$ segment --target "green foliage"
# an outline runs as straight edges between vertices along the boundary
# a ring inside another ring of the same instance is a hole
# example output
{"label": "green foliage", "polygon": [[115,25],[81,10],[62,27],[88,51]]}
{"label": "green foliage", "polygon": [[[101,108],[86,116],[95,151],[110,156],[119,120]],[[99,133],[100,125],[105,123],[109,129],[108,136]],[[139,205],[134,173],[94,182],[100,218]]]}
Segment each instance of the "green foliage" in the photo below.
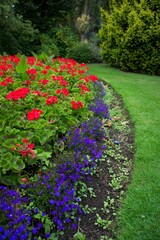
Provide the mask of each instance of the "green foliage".
{"label": "green foliage", "polygon": [[100,35],[102,42],[102,55],[104,60],[110,65],[118,67],[126,71],[130,71],[154,74],[160,75],[160,49],[160,42],[157,40],[160,39],[160,21],[158,13],[151,10],[145,1],[141,0],[139,4],[138,2],[131,3],[126,0],[119,6],[112,1],[111,14],[101,9],[102,25],[100,31]]}
{"label": "green foliage", "polygon": [[78,43],[76,44],[71,48],[69,50],[66,57],[75,59],[77,62],[82,63],[88,63],[93,62],[93,55],[92,51],[87,43]]}
{"label": "green foliage", "polygon": [[38,32],[36,29],[34,29],[29,20],[25,20],[19,15],[15,14],[14,4],[17,2],[14,0],[9,0],[7,1],[1,1],[0,6],[0,27],[1,31],[0,38],[0,53],[3,54],[4,52],[12,54],[14,54],[18,52],[22,52],[28,54],[29,50],[27,49],[29,45],[30,47],[30,51],[35,50],[35,45],[36,39]]}
{"label": "green foliage", "polygon": [[78,231],[74,236],[74,239],[77,240],[86,240],[86,235],[81,233],[81,232]]}
{"label": "green foliage", "polygon": [[59,49],[60,55],[60,56],[64,57],[67,53],[70,48],[72,48],[73,45],[77,42],[78,42],[78,37],[71,27],[67,26],[61,26],[57,28],[56,27],[54,35],[55,39],[55,41]]}
{"label": "green foliage", "polygon": [[50,37],[48,37],[50,36],[46,34],[42,34],[40,37],[41,43],[40,52],[44,52],[49,56],[55,57],[60,55],[59,50],[56,44],[54,39]]}

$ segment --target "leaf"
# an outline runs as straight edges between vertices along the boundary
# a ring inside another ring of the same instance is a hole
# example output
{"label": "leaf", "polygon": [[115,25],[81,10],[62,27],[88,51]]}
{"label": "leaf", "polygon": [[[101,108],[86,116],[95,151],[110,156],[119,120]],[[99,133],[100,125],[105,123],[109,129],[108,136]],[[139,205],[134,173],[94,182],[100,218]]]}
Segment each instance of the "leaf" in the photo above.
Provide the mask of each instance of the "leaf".
{"label": "leaf", "polygon": [[45,160],[51,157],[52,153],[53,152],[43,152],[38,154],[37,153],[37,158],[42,159],[40,160]]}
{"label": "leaf", "polygon": [[51,229],[49,224],[47,223],[45,223],[45,231],[46,235],[48,232],[49,234]]}
{"label": "leaf", "polygon": [[23,160],[22,160],[18,157],[14,157],[12,163],[11,167],[12,165],[12,169],[14,169],[19,172],[23,169],[25,168],[25,164],[24,164]]}
{"label": "leaf", "polygon": [[26,58],[23,54],[19,63],[16,68],[17,73],[20,73],[18,74],[22,73],[22,74],[26,72],[28,68],[28,66],[26,62]]}
{"label": "leaf", "polygon": [[77,240],[86,240],[86,235],[83,234],[79,232],[78,232],[74,235],[74,239]]}

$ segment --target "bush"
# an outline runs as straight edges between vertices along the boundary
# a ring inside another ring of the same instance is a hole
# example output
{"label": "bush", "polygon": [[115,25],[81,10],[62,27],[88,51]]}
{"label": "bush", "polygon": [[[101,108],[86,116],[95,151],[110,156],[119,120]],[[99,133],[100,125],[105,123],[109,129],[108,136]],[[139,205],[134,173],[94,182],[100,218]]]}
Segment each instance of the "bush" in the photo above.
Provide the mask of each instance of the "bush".
{"label": "bush", "polygon": [[76,60],[77,62],[82,63],[89,63],[94,62],[94,59],[93,54],[91,49],[87,43],[77,43],[71,48],[70,48],[66,56],[68,58],[72,58]]}
{"label": "bush", "polygon": [[136,2],[132,4],[126,1],[122,3],[119,7],[113,4],[112,7],[111,14],[102,10],[102,27],[100,31],[100,35],[102,42],[102,55],[104,60],[110,65],[118,67],[126,71],[130,71],[144,73],[155,74],[160,75],[160,42],[156,40],[160,38],[160,20],[158,14],[150,9],[146,3],[141,0],[139,4]]}
{"label": "bush", "polygon": [[41,40],[41,50],[38,52],[44,52],[49,56],[55,57],[60,55],[59,50],[56,44],[54,39],[45,34],[42,34],[40,38]]}

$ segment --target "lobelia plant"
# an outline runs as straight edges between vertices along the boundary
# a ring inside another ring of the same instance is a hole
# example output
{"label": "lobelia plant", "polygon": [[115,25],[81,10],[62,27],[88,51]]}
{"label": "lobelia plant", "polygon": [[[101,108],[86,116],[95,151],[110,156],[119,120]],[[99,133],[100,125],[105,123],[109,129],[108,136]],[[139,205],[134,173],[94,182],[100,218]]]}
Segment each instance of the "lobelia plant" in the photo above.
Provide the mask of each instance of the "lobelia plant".
{"label": "lobelia plant", "polygon": [[[35,237],[39,237],[51,239],[55,239],[59,234],[63,234],[63,231],[70,225],[75,229],[77,225],[80,215],[85,214],[84,208],[80,205],[81,198],[78,194],[81,190],[78,182],[87,178],[89,180],[90,176],[95,168],[99,159],[102,157],[102,151],[105,147],[103,143],[103,139],[105,136],[105,131],[101,120],[97,118],[93,118],[81,124],[79,128],[72,128],[61,141],[65,142],[64,145],[64,150],[59,157],[60,159],[59,164],[49,172],[47,171],[43,173],[40,171],[38,175],[31,178],[30,182],[26,181],[19,190],[21,191],[21,195],[14,190],[10,191],[5,187],[1,187],[3,191],[1,193],[1,202],[0,209],[3,213],[2,227],[0,232],[0,236],[14,237],[17,239],[21,233],[25,237],[22,239],[32,239]],[[25,224],[16,225],[16,229],[14,226],[16,219],[21,219],[19,215],[21,212]],[[91,147],[92,141],[94,138],[94,152]],[[65,150],[71,153],[67,159]],[[10,212],[12,214],[12,218],[8,218]],[[11,199],[10,192],[15,197]],[[29,144],[25,139],[24,144]],[[30,216],[28,220],[27,216]]]}
{"label": "lobelia plant", "polygon": [[0,182],[7,184],[22,182],[21,179],[28,174],[28,169],[30,165],[34,168],[34,172],[38,172],[41,167],[50,165],[50,160],[53,150],[53,146],[59,137],[66,133],[70,127],[86,120],[93,115],[91,111],[88,111],[88,106],[94,97],[93,85],[98,78],[92,75],[87,75],[88,67],[84,64],[79,64],[75,61],[71,59],[65,59],[61,58],[53,59],[41,54],[39,58],[34,57],[16,56],[0,56],[0,113],[3,117],[0,121],[0,141],[1,145],[0,168]]}

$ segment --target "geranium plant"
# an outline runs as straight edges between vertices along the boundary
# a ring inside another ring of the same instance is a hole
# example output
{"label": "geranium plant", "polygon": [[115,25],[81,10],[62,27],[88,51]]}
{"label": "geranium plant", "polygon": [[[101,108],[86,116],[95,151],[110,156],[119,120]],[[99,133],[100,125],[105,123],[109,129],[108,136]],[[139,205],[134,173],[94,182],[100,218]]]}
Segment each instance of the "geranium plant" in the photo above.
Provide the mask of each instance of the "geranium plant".
{"label": "geranium plant", "polygon": [[98,78],[92,75],[87,75],[88,67],[84,64],[79,64],[75,61],[70,59],[56,58],[57,59],[48,58],[46,55],[38,57],[16,56],[0,56],[0,113],[1,117],[0,122],[0,142],[1,146],[0,155],[0,182],[7,184],[20,183],[26,174],[29,179],[29,168],[32,164],[35,174],[45,166],[51,165],[50,158],[54,152],[54,147],[55,143],[61,136],[65,134],[70,127],[81,123],[93,115],[93,112],[88,109],[89,104],[91,103],[94,97],[94,83]]}

